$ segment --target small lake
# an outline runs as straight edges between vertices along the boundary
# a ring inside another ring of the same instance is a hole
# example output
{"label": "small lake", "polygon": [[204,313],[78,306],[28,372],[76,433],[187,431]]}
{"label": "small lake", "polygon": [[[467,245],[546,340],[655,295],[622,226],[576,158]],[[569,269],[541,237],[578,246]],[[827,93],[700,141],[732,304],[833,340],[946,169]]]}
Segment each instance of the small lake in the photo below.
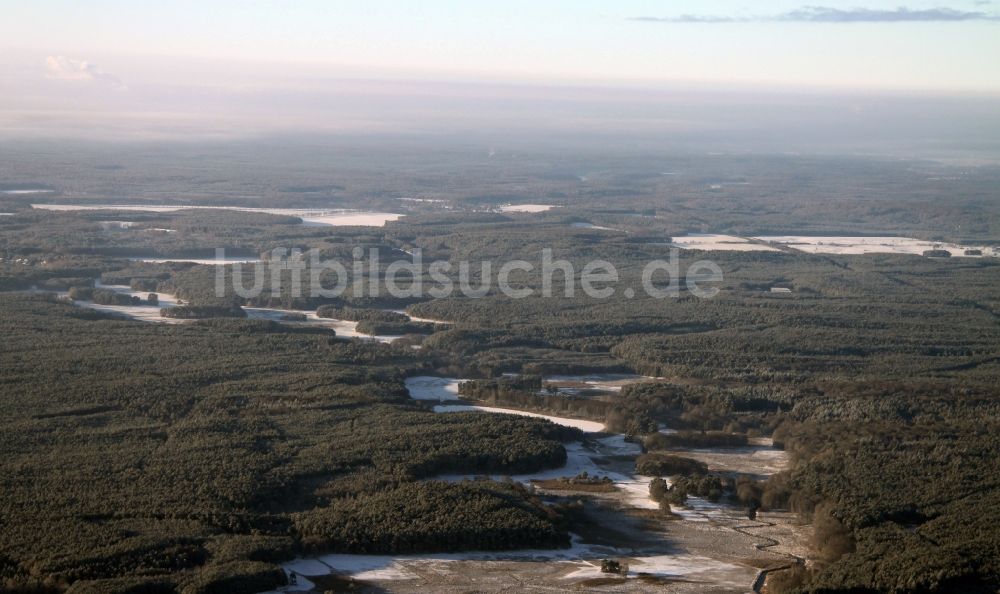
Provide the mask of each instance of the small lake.
{"label": "small lake", "polygon": [[249,207],[186,205],[95,205],[73,204],[31,204],[32,208],[44,210],[61,211],[84,211],[99,210],[153,212],[166,213],[194,209],[225,210],[295,217],[301,218],[303,226],[383,226],[388,222],[397,220],[405,215],[397,213],[389,213],[344,209],[303,209],[281,208],[257,208]]}

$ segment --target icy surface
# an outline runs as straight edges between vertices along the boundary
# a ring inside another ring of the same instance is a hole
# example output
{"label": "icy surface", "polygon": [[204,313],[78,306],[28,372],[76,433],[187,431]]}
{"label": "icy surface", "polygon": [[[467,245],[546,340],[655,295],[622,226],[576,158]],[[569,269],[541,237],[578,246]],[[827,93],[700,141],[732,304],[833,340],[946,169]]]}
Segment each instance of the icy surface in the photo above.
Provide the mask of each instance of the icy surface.
{"label": "icy surface", "polygon": [[903,237],[862,237],[840,236],[762,236],[754,239],[771,243],[780,244],[804,252],[822,254],[858,254],[881,253],[922,255],[927,250],[946,250],[953,256],[965,257],[965,250],[981,250],[984,255],[997,255],[992,248],[981,246],[963,246],[951,243],[935,242]]}
{"label": "icy surface", "polygon": [[552,205],[536,204],[507,204],[499,207],[499,211],[507,213],[537,213],[547,211],[557,207]]}
{"label": "icy surface", "polygon": [[674,237],[670,245],[684,249],[743,251],[779,251],[777,248],[759,243],[755,243],[745,238],[730,235],[714,234],[691,234],[686,236]]}
{"label": "icy surface", "polygon": [[32,204],[32,208],[57,211],[102,210],[153,212],[173,212],[192,209],[219,209],[297,217],[301,219],[304,226],[382,226],[387,222],[398,220],[403,214],[341,209],[307,209],[261,208],[222,206],[153,205],[89,205],[67,204]]}

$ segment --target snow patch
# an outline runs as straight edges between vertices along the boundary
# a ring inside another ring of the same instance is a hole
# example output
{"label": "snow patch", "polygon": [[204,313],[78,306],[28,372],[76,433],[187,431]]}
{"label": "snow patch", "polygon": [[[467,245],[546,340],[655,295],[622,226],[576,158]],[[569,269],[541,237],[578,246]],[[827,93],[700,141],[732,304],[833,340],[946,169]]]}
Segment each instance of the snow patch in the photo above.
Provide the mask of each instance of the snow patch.
{"label": "snow patch", "polygon": [[343,209],[311,209],[265,208],[225,206],[177,205],[90,205],[68,204],[31,204],[32,208],[57,211],[79,211],[102,210],[132,211],[165,213],[193,209],[207,209],[226,210],[297,217],[301,219],[304,226],[383,226],[388,222],[397,220],[405,215],[394,213],[389,213]]}
{"label": "snow patch", "polygon": [[669,245],[683,249],[693,249],[713,251],[779,251],[777,248],[759,243],[755,243],[745,238],[736,236],[719,234],[702,234],[698,233],[679,237],[674,237]]}
{"label": "snow patch", "polygon": [[538,213],[548,211],[557,207],[553,205],[535,204],[507,204],[499,207],[499,212],[510,213]]}
{"label": "snow patch", "polygon": [[883,237],[820,236],[761,236],[753,239],[786,246],[806,253],[851,255],[877,253],[922,255],[927,250],[944,250],[956,257],[966,257],[965,250],[978,250],[984,255],[998,255],[993,248],[982,246],[964,246],[951,243],[926,241],[912,238],[887,236]]}

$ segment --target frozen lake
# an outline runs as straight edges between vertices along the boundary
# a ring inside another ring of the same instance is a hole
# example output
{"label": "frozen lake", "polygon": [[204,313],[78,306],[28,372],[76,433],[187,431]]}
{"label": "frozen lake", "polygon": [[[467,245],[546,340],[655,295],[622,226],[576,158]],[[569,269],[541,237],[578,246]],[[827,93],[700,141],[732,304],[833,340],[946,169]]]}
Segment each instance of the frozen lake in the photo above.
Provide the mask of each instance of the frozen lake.
{"label": "frozen lake", "polygon": [[736,236],[719,234],[690,234],[685,236],[673,237],[670,245],[683,249],[741,251],[781,251],[774,247],[753,242],[746,238]]}
{"label": "frozen lake", "polygon": [[301,219],[304,226],[382,226],[388,222],[397,220],[405,215],[394,213],[389,213],[344,209],[309,209],[263,208],[223,206],[134,205],[89,205],[67,204],[32,204],[32,208],[45,210],[62,211],[109,210],[122,211],[155,212],[165,213],[193,209],[216,209],[297,217]]}
{"label": "frozen lake", "polygon": [[762,236],[754,238],[760,241],[782,245],[802,252],[818,254],[840,254],[845,255],[878,253],[922,255],[927,250],[945,250],[955,257],[966,257],[965,250],[980,250],[983,255],[997,255],[993,249],[983,246],[965,246],[951,243],[935,242],[911,238],[886,236],[878,237],[831,236]]}
{"label": "frozen lake", "polygon": [[[928,250],[944,250],[954,257],[1000,256],[997,249],[985,246],[965,245],[943,242],[936,242],[904,237],[882,236],[766,236],[744,237],[720,234],[690,234],[684,236],[674,237],[669,245],[683,249],[695,249],[713,251],[779,251],[783,248],[814,254],[854,255],[873,254],[898,254],[921,255]],[[980,254],[967,254],[967,250],[979,250]]]}
{"label": "frozen lake", "polygon": [[184,257],[168,258],[138,257],[130,257],[129,260],[151,263],[189,263],[203,265],[227,265],[237,263],[256,263],[261,262],[260,258],[227,257],[222,259],[212,258],[201,259],[197,258],[182,258]]}
{"label": "frozen lake", "polygon": [[510,204],[506,205],[503,205],[498,208],[500,212],[509,213],[538,213],[548,211],[557,207],[553,205],[537,204]]}

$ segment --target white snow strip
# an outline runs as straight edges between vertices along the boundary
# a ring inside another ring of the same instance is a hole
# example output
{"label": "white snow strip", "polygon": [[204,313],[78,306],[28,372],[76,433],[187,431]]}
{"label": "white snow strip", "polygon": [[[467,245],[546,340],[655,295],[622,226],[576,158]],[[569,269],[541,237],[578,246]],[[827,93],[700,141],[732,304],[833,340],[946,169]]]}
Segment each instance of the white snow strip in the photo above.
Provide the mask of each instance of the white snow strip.
{"label": "white snow strip", "polygon": [[556,424],[569,427],[574,427],[586,432],[600,432],[604,430],[604,424],[599,422],[554,416],[512,409],[475,405],[468,405],[455,404],[451,405],[434,405],[434,411],[440,413],[477,411],[540,418],[548,420]]}
{"label": "white snow strip", "polygon": [[[243,307],[249,319],[260,319],[276,321],[286,324],[296,324],[325,327],[333,329],[339,338],[357,338],[385,343],[390,343],[402,337],[397,336],[367,335],[357,331],[355,322],[318,317],[315,311],[297,310],[288,310],[271,308]],[[180,302],[172,294],[154,291],[158,296],[160,302],[156,305],[133,305],[125,306],[96,304],[89,301],[74,301],[76,305],[100,311],[115,313],[140,321],[173,324],[190,322],[194,320],[164,317],[160,315],[160,309],[178,306]],[[95,283],[95,288],[108,289],[132,296],[137,296],[144,301],[151,292],[131,290],[127,285],[102,285],[98,279]],[[307,320],[303,322],[281,319],[288,314],[304,314]],[[60,293],[64,297],[68,297],[68,293]]]}
{"label": "white snow strip", "polygon": [[398,313],[407,316],[411,322],[420,323],[445,324],[449,325],[454,323],[453,322],[444,320],[428,318],[413,316],[408,313],[404,310],[387,310],[394,313]]}
{"label": "white snow strip", "polygon": [[998,255],[994,248],[983,246],[964,246],[951,243],[935,242],[904,237],[816,236],[761,236],[754,239],[771,243],[780,244],[803,252],[817,254],[838,254],[845,255],[879,253],[921,255],[928,250],[944,250],[957,257],[966,257],[965,250],[979,250],[984,255]]}
{"label": "white snow strip", "polygon": [[499,207],[499,211],[506,213],[538,213],[548,211],[557,207],[553,205],[535,204],[507,204]]}
{"label": "white snow strip", "polygon": [[617,229],[603,226],[599,226],[592,223],[586,222],[575,222],[571,224],[571,227],[576,228],[592,230],[617,231],[619,230]]}
{"label": "white snow strip", "polygon": [[[173,258],[132,257],[128,260],[150,263],[186,263],[204,265],[228,265],[236,263],[257,263],[262,261],[258,258],[251,258],[229,257],[218,259],[214,258],[206,259],[177,257]],[[159,231],[171,231],[164,229],[156,229]]]}
{"label": "white snow strip", "polygon": [[713,251],[779,251],[777,248],[759,243],[754,243],[745,238],[731,235],[713,234],[690,234],[686,236],[674,237],[669,245],[683,249],[693,249]]}
{"label": "white snow strip", "polygon": [[398,220],[403,214],[353,210],[347,209],[301,209],[279,208],[262,208],[222,206],[150,205],[89,205],[67,204],[31,204],[32,208],[45,210],[64,211],[112,210],[123,211],[158,212],[163,213],[194,209],[217,209],[297,217],[301,219],[304,226],[383,226],[386,222]]}

